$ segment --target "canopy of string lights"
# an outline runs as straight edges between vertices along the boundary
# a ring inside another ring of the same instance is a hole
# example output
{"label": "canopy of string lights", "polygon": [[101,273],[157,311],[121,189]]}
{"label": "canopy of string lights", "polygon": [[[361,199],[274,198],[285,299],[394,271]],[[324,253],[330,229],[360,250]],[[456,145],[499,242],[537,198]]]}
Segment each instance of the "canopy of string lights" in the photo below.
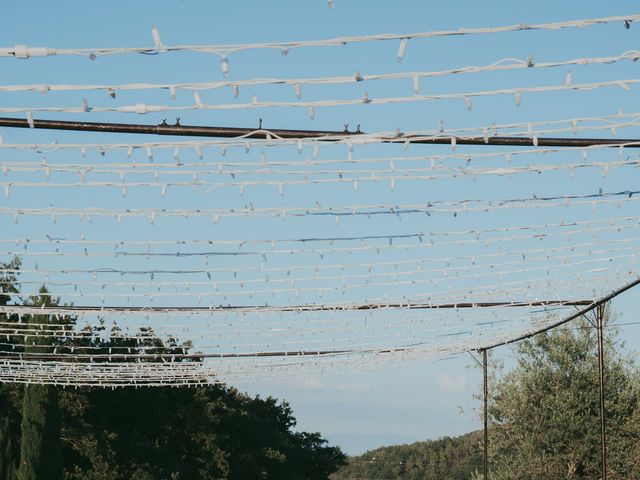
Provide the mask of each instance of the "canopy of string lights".
{"label": "canopy of string lights", "polygon": [[[50,81],[44,69],[24,70],[25,83],[0,85],[1,126],[28,128],[29,142],[0,141],[1,228],[2,290],[8,301],[0,306],[0,381],[82,386],[190,385],[345,369],[350,370],[483,349],[555,326],[639,277],[638,165],[640,112],[625,111],[639,82],[631,69],[640,52],[628,49],[631,27],[640,15],[560,22],[268,43],[190,45],[165,43],[154,26],[148,44],[139,47],[65,48],[18,45],[0,48],[2,65],[89,61],[88,83]],[[476,36],[527,37],[534,52],[518,58],[498,56],[476,66],[453,54],[446,62],[430,61],[429,42],[464,44]],[[534,50],[538,39],[549,34],[566,37],[616,31],[622,49],[592,56]],[[135,78],[147,67],[170,69],[208,60],[212,55],[220,67],[209,78],[163,83]],[[565,114],[551,118],[523,117],[524,103],[566,103]],[[119,71],[117,83],[109,72],[132,57],[141,65],[135,72]],[[158,120],[161,113],[189,116],[188,125]],[[329,125],[326,116],[356,120],[351,126]],[[511,118],[490,118],[493,105],[499,105]],[[578,104],[598,100],[588,114],[576,113]],[[259,73],[242,65],[264,56]],[[133,123],[142,115],[154,118],[147,126]],[[403,70],[412,54],[419,58]],[[332,58],[339,67],[325,69]]]}

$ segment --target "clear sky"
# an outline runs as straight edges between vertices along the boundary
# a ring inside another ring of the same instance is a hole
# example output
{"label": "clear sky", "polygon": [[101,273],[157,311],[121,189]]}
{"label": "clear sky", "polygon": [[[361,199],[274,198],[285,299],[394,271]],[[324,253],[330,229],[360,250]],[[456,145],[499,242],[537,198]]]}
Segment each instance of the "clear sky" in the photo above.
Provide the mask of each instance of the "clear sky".
{"label": "clear sky", "polygon": [[[0,25],[0,48],[18,45],[62,47],[152,46],[151,25],[156,25],[164,44],[223,44],[309,40],[383,33],[406,33],[527,23],[559,22],[573,19],[637,14],[628,1],[450,2],[335,0],[333,9],[321,0],[260,2],[230,1],[43,2],[26,0],[4,4]],[[481,376],[470,357],[463,355],[413,359],[394,365],[331,369],[274,379],[245,380],[235,385],[251,394],[270,395],[290,401],[301,430],[318,431],[353,454],[378,446],[460,434],[481,427],[473,395],[479,391]],[[620,168],[607,173],[578,172],[572,181],[565,171],[542,176],[535,174],[423,183],[407,181],[395,190],[364,182],[355,193],[353,186],[285,186],[281,197],[276,186],[248,188],[240,197],[237,188],[192,195],[196,188],[170,188],[165,197],[150,189],[131,189],[124,198],[118,188],[38,189],[12,188],[10,198],[1,198],[0,207],[85,207],[240,208],[252,201],[256,207],[312,206],[316,200],[329,205],[376,204],[408,204],[437,199],[495,199],[638,189],[638,168]],[[562,31],[504,33],[481,36],[411,40],[402,63],[396,61],[398,42],[378,42],[340,47],[298,49],[285,56],[272,50],[241,52],[229,56],[229,80],[272,77],[286,79],[328,76],[441,70],[471,65],[488,65],[505,58],[532,59],[536,63],[586,57],[615,56],[637,47],[640,24],[627,29],[618,24]],[[313,120],[304,107],[172,112],[142,115],[92,112],[86,114],[34,113],[34,117],[102,121],[155,123],[180,117],[183,124],[249,127],[282,128],[342,130],[344,123],[368,132],[436,129],[442,119],[447,128],[476,127],[503,123],[554,120],[640,111],[634,84],[629,92],[617,86],[589,91],[523,94],[519,108],[510,94],[474,98],[471,111],[462,99],[380,106],[366,105],[318,108]],[[112,219],[98,219],[90,226],[75,219],[59,219],[56,224],[25,218],[17,225],[6,214],[0,221],[4,238],[57,236],[118,240],[203,238],[203,232],[217,239],[264,239],[306,236],[409,234],[414,232],[460,230],[460,219],[438,219],[429,223],[410,215],[392,224],[385,218],[314,221],[258,219],[251,223],[228,218],[214,231],[209,218],[194,222],[159,221],[152,231],[146,219],[116,226]],[[0,85],[31,84],[94,84],[203,82],[223,80],[218,56],[187,53],[182,54],[105,56],[94,61],[76,56],[21,60],[0,58]],[[0,93],[0,107],[80,106],[84,97],[90,105],[192,104],[192,92],[180,91],[173,101],[167,91],[119,92],[114,100],[104,92]],[[422,80],[420,93],[431,94],[564,84],[568,68],[551,68],[451,76]],[[303,86],[303,100],[361,98],[365,90],[371,98],[414,95],[411,78],[351,85]],[[162,141],[157,138],[2,129],[4,143],[70,143]],[[200,92],[205,104],[250,103],[254,95],[261,100],[296,101],[292,85],[242,87],[236,100],[227,89]],[[116,268],[149,268],[144,259],[126,257],[110,260],[25,256],[24,268],[85,268],[89,265]],[[566,215],[539,209],[468,218],[475,229],[563,221]],[[637,78],[638,64],[627,61],[609,65],[570,67],[574,83]],[[82,160],[77,153],[2,151],[3,161],[126,161],[123,153],[103,156],[94,149]],[[451,152],[449,147],[382,147],[355,147],[354,158],[388,155],[424,155]],[[567,221],[639,216],[637,205],[568,213]],[[630,292],[613,302],[621,323],[634,323],[640,291]],[[421,295],[423,286],[380,287],[369,290],[369,295]],[[408,338],[420,340],[431,316],[410,314]],[[202,260],[163,259],[162,268],[202,268]],[[215,260],[218,267],[250,267],[255,260],[237,257]],[[621,329],[630,349],[640,350],[637,325]],[[241,161],[260,160],[261,149],[245,153],[236,148],[228,155]],[[345,145],[322,148],[320,159],[346,155]],[[577,162],[575,156],[527,159],[528,163]],[[73,297],[72,288],[60,288],[64,300],[82,304],[98,300]],[[283,302],[314,302],[318,299],[303,290],[298,299],[282,296]],[[384,259],[416,259],[419,253],[389,252]],[[598,292],[610,290],[625,282],[623,277],[598,286]],[[246,296],[228,293],[220,303],[247,302]],[[299,158],[293,148],[272,154],[283,160]],[[351,253],[316,261],[348,264]],[[12,180],[44,180],[39,175],[12,173]],[[638,273],[636,260],[618,259],[619,265]],[[186,166],[197,161],[192,150],[179,153]],[[330,293],[327,300],[361,299],[357,291],[342,297]],[[172,152],[157,152],[155,162],[173,161]],[[319,342],[331,343],[336,332],[318,333]],[[621,130],[620,136],[639,138],[637,127]],[[501,288],[499,283],[486,283],[488,299]],[[495,355],[510,364],[510,349],[502,348]],[[510,245],[525,252],[534,247],[533,241]],[[437,251],[440,256],[455,256],[455,246]],[[278,258],[277,265],[294,265],[296,261]],[[604,154],[595,153],[589,160],[606,161]],[[270,302],[268,295],[258,295],[254,302]],[[626,240],[637,238],[637,231],[629,230]],[[194,328],[184,332],[185,337],[202,331]],[[303,156],[310,157],[312,149],[305,144]],[[42,276],[23,276],[37,284]],[[325,317],[307,318],[311,325]],[[610,136],[613,132],[601,131],[594,135]],[[54,177],[68,182],[72,175]],[[582,293],[577,283],[571,293]],[[213,155],[223,161],[219,148]]]}

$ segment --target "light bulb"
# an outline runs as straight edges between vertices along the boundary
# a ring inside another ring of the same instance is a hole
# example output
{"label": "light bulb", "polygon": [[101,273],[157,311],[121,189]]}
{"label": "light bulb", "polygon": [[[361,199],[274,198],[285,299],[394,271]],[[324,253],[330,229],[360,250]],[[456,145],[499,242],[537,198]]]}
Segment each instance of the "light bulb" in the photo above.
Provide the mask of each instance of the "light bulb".
{"label": "light bulb", "polygon": [[155,49],[159,49],[163,48],[163,46],[159,32],[157,26],[153,25],[152,28],[152,36],[154,43]]}
{"label": "light bulb", "polygon": [[225,54],[221,59],[221,69],[222,73],[225,78],[228,76],[229,70],[229,63],[228,59]]}
{"label": "light bulb", "polygon": [[420,79],[418,76],[414,76],[413,79],[413,88],[415,96],[420,94]]}
{"label": "light bulb", "polygon": [[398,63],[402,62],[403,59],[405,55],[407,46],[408,40],[407,38],[403,38],[400,42],[397,54],[397,61]]}
{"label": "light bulb", "polygon": [[565,85],[566,87],[570,87],[572,84],[572,71],[570,70],[568,70],[566,74],[565,81]]}

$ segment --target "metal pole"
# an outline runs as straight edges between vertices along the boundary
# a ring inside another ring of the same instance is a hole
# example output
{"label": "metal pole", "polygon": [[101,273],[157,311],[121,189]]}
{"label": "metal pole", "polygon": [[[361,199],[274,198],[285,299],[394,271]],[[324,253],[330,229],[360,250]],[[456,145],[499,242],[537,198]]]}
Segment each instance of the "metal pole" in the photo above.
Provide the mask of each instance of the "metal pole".
{"label": "metal pole", "polygon": [[[290,139],[307,138],[317,138],[321,141],[336,141],[343,137],[365,134],[358,126],[355,131],[348,131],[348,124],[343,131],[283,129],[262,128],[262,122],[255,128],[237,127],[219,127],[195,125],[182,125],[178,122],[172,125],[163,122],[157,125],[53,120],[35,119],[31,122],[26,119],[6,117],[0,117],[0,126],[5,127],[84,131],[91,131],[105,133],[124,133],[204,137],[233,138],[242,136],[246,138],[265,139],[271,136]],[[405,135],[401,134],[379,138],[384,143],[443,144],[451,144],[453,139],[458,145],[499,146],[579,147],[587,147],[599,145],[610,145],[615,146],[623,144],[627,148],[640,148],[640,139],[582,138],[565,137],[555,138],[539,138],[535,143],[531,137],[494,136],[486,137],[459,137],[443,134],[437,136],[423,135]]]}
{"label": "metal pole", "polygon": [[0,306],[0,313],[15,313],[22,310],[26,313],[38,313],[47,311],[62,312],[159,312],[163,313],[180,312],[254,311],[259,310],[283,312],[294,312],[345,311],[389,309],[422,309],[426,310],[476,308],[558,306],[574,306],[593,305],[593,300],[538,300],[530,302],[501,302],[449,303],[440,304],[434,303],[367,303],[338,306],[329,304],[304,304],[283,306],[255,305],[226,305],[198,306],[159,306],[155,307],[139,306],[103,306],[75,305],[34,307],[27,305],[20,305]]}
{"label": "metal pole", "polygon": [[598,359],[599,381],[600,410],[601,444],[601,452],[602,480],[607,480],[606,441],[606,416],[604,392],[604,370],[603,347],[603,326],[605,305],[603,304],[596,309],[596,322],[598,342]]}
{"label": "metal pole", "polygon": [[341,137],[357,135],[363,133],[358,130],[352,131],[345,130],[341,131],[278,129],[262,129],[262,122],[255,128],[243,128],[182,125],[178,122],[172,125],[163,122],[157,125],[143,124],[130,124],[99,122],[73,121],[35,119],[31,122],[25,119],[5,117],[0,117],[0,126],[7,127],[80,131],[90,131],[104,133],[124,133],[207,137],[230,138],[240,137],[266,139],[269,135],[281,138],[295,138]]}
{"label": "metal pole", "polygon": [[488,480],[488,373],[487,375],[488,368],[487,349],[482,349],[483,357],[483,400],[484,406],[483,404],[484,430],[484,480]]}
{"label": "metal pole", "polygon": [[561,320],[529,333],[522,335],[484,347],[484,348],[489,349],[495,348],[500,346],[507,345],[526,339],[545,332],[564,324],[593,310],[609,301],[628,290],[636,286],[640,285],[640,276],[638,278],[605,296],[593,302],[588,306],[581,310]]}

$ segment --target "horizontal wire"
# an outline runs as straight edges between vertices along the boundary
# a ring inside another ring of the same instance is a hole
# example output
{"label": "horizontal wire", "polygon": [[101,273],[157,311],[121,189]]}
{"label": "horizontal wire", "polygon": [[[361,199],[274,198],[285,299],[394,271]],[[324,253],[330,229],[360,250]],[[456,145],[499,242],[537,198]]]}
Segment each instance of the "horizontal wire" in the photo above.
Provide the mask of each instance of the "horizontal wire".
{"label": "horizontal wire", "polygon": [[452,75],[523,69],[549,68],[579,65],[613,64],[625,60],[637,61],[640,57],[640,50],[628,50],[618,55],[595,57],[584,57],[561,61],[543,62],[533,62],[532,58],[522,59],[508,57],[486,65],[473,65],[438,71],[417,71],[381,74],[364,74],[358,73],[348,76],[319,77],[311,78],[256,78],[244,80],[204,82],[163,83],[91,84],[32,84],[0,85],[0,92],[34,92],[41,93],[64,91],[104,91],[114,96],[116,92],[146,90],[169,90],[173,98],[178,90],[190,90],[199,91],[232,88],[235,97],[238,88],[250,86],[277,85],[301,86],[306,85],[338,85],[382,80],[442,77]]}
{"label": "horizontal wire", "polygon": [[[401,156],[389,156],[352,159],[340,159],[318,162],[303,161],[293,162],[284,162],[280,161],[259,163],[260,168],[253,170],[237,168],[254,165],[211,162],[195,164],[199,166],[217,167],[213,169],[194,169],[194,165],[185,166],[183,163],[165,164],[113,163],[95,165],[77,164],[60,164],[44,162],[18,162],[4,161],[0,162],[0,168],[6,177],[9,173],[42,172],[47,179],[51,173],[71,173],[79,175],[84,182],[86,175],[112,174],[121,176],[119,185],[124,184],[124,175],[155,174],[157,180],[160,175],[180,175],[185,176],[206,175],[229,176],[233,178],[238,175],[293,176],[325,175],[368,174],[369,178],[382,174],[407,174],[430,172],[474,172],[494,174],[517,173],[523,169],[564,168],[575,168],[616,164],[615,162],[603,162],[548,164],[533,164],[520,167],[472,167],[466,166],[432,165],[428,167],[399,168],[394,165],[396,161],[402,162],[434,160],[442,158],[460,158],[468,163],[476,156],[460,154],[449,156],[445,155]],[[387,163],[389,168],[382,169],[349,169],[319,170],[315,169],[303,170],[276,170],[272,168],[281,166],[306,167],[323,166],[331,163],[360,164]],[[480,157],[505,157],[526,153],[544,154],[566,152],[566,149],[542,149],[542,151],[535,150],[519,150],[501,153],[484,154]],[[624,143],[618,146],[618,157],[624,153]],[[629,156],[625,161],[630,164],[636,164]],[[194,178],[193,183],[205,182]],[[442,175],[436,178],[451,178],[448,176]],[[232,166],[236,169],[222,168]],[[10,185],[14,182],[3,182]],[[228,181],[229,184],[239,183]],[[619,160],[620,165],[625,163]]]}
{"label": "horizontal wire", "polygon": [[[453,213],[456,217],[458,213],[479,211],[484,212],[507,208],[528,208],[581,206],[618,205],[637,200],[639,191],[631,190],[624,191],[539,197],[492,200],[482,200],[470,199],[459,201],[431,201],[424,204],[395,205],[391,206],[379,205],[353,205],[346,207],[292,207],[256,209],[249,208],[222,210],[224,209],[196,209],[182,210],[145,208],[118,210],[89,207],[91,208],[77,209],[57,207],[39,208],[13,207],[0,207],[0,215],[12,215],[16,222],[20,216],[50,216],[54,224],[58,216],[76,216],[91,222],[93,217],[112,217],[120,222],[123,218],[146,217],[153,224],[158,217],[210,217],[214,224],[224,217],[257,216],[289,217],[330,216],[335,218],[380,215],[393,215],[397,216],[420,213],[430,215],[436,213]],[[442,208],[456,206],[461,208]]]}
{"label": "horizontal wire", "polygon": [[640,83],[640,79],[619,79],[606,81],[529,87],[517,87],[456,93],[449,93],[425,95],[421,94],[409,96],[370,98],[365,94],[361,99],[342,99],[307,101],[303,100],[295,101],[262,101],[255,99],[250,103],[236,103],[218,104],[196,103],[192,105],[157,105],[141,103],[114,107],[104,106],[89,106],[85,104],[75,107],[52,106],[48,107],[0,107],[0,113],[54,112],[80,114],[91,112],[110,112],[144,114],[151,113],[200,110],[213,111],[281,107],[310,108],[319,108],[339,106],[367,105],[381,105],[451,99],[464,99],[469,109],[471,98],[510,94],[541,93],[564,91],[588,91],[613,86],[628,90],[630,86]]}
{"label": "horizontal wire", "polygon": [[[259,239],[234,239],[230,240],[210,239],[150,240],[88,240],[83,236],[77,239],[71,239],[49,236],[45,239],[23,238],[0,238],[0,244],[56,245],[93,246],[111,246],[115,248],[121,246],[143,246],[148,248],[152,246],[165,245],[175,246],[182,245],[220,245],[241,247],[254,244],[267,244],[272,246],[283,243],[298,243],[352,241],[389,240],[413,238],[418,240],[428,238],[433,242],[432,238],[473,235],[477,237],[489,233],[521,231],[528,231],[533,230],[536,236],[545,235],[536,230],[554,228],[568,228],[577,226],[606,224],[613,228],[620,222],[625,228],[640,225],[640,218],[632,216],[600,219],[529,225],[518,225],[505,227],[444,231],[423,231],[405,234],[390,234],[347,236]],[[631,225],[625,224],[632,221]]]}
{"label": "horizontal wire", "polygon": [[[530,165],[523,167],[498,167],[494,168],[478,167],[448,167],[436,170],[444,170],[448,173],[433,175],[418,175],[423,172],[434,172],[432,168],[406,170],[402,169],[378,171],[373,170],[358,172],[354,171],[328,172],[294,172],[278,173],[282,175],[297,175],[307,177],[302,180],[279,179],[275,180],[258,180],[211,182],[202,179],[181,182],[107,181],[56,182],[50,181],[15,181],[0,182],[0,187],[5,188],[5,196],[8,188],[95,188],[100,187],[122,189],[125,196],[128,189],[139,188],[158,188],[162,196],[168,188],[197,187],[206,187],[205,194],[221,188],[240,187],[274,187],[354,183],[354,189],[361,183],[389,181],[389,182],[432,181],[457,178],[474,178],[480,176],[501,176],[532,173],[543,173],[553,171],[597,168],[606,172],[623,167],[632,167],[640,165],[640,160],[626,160],[618,161],[560,164],[555,165],[547,164]],[[337,178],[316,178],[315,175],[337,175]],[[360,173],[367,173],[363,177]]]}
{"label": "horizontal wire", "polygon": [[[640,15],[630,15],[626,16],[613,16],[557,22],[533,24],[526,24],[522,23],[496,27],[472,28],[462,28],[451,30],[397,34],[383,34],[359,36],[346,36],[329,39],[317,40],[259,43],[235,44],[183,45],[164,45],[154,39],[155,47],[118,47],[96,48],[67,48],[63,49],[46,47],[31,48],[23,46],[0,48],[0,56],[22,58],[28,58],[32,56],[71,55],[93,56],[92,58],[104,55],[139,53],[143,54],[177,52],[181,51],[200,52],[219,55],[225,59],[228,54],[246,50],[267,49],[275,49],[285,53],[297,48],[310,47],[341,46],[348,44],[383,41],[422,39],[455,36],[477,35],[534,30],[558,30],[572,28],[582,28],[597,25],[613,23],[623,23],[628,26],[632,22],[640,19]],[[155,34],[159,36],[156,29]]]}

